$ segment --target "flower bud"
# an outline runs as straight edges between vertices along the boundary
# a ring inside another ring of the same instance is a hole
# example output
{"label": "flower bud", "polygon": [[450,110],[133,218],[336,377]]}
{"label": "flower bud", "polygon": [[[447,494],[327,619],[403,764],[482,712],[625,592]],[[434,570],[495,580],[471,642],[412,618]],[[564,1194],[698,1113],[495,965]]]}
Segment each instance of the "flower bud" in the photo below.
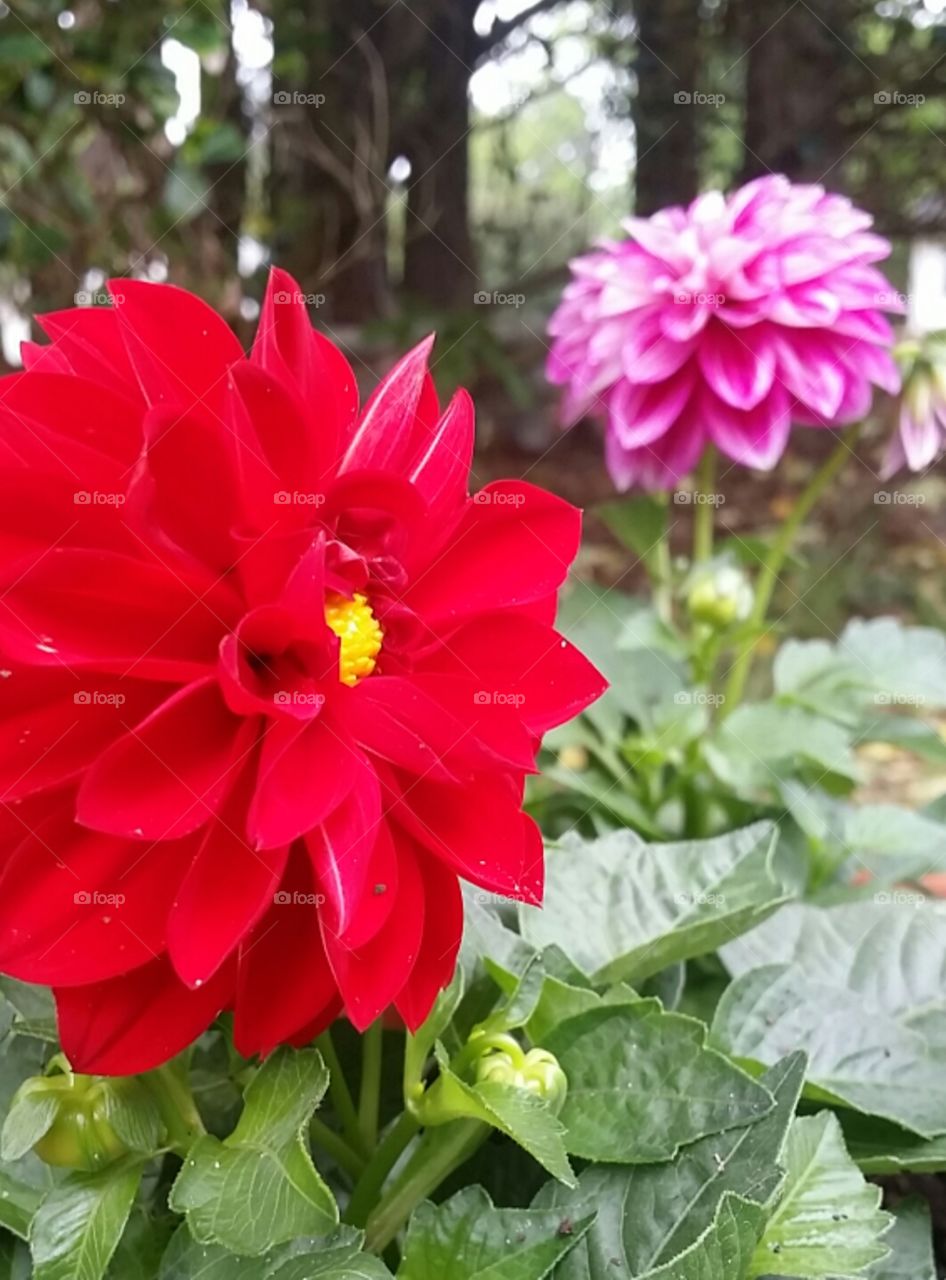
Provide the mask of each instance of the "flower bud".
{"label": "flower bud", "polygon": [[567,1090],[567,1079],[556,1058],[546,1050],[538,1048],[525,1052],[516,1044],[516,1052],[512,1053],[502,1050],[493,1051],[478,1059],[476,1066],[476,1079],[478,1083],[491,1082],[504,1084],[534,1093],[558,1110],[564,1102]]}
{"label": "flower bud", "polygon": [[708,568],[696,575],[691,584],[686,600],[688,611],[693,619],[714,629],[723,629],[746,619],[751,611],[753,600],[752,588],[745,573],[739,567],[724,564]]}
{"label": "flower bud", "polygon": [[65,1072],[59,1074],[28,1079],[20,1086],[11,1103],[9,1119],[38,1108],[44,1108],[51,1101],[55,1107],[52,1121],[33,1145],[33,1151],[48,1165],[92,1172],[127,1154],[129,1149],[116,1133],[109,1120],[109,1091],[122,1086],[126,1082]]}

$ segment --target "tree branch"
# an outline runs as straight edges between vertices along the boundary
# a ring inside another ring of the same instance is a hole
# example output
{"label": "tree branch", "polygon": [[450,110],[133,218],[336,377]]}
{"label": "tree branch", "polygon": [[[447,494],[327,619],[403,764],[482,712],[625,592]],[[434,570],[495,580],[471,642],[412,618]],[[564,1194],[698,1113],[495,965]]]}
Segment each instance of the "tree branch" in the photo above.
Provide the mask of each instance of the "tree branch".
{"label": "tree branch", "polygon": [[532,4],[515,17],[504,21],[497,21],[493,23],[488,33],[478,39],[475,53],[478,58],[490,53],[499,44],[533,17],[543,12],[547,12],[561,4],[564,0],[535,0]]}

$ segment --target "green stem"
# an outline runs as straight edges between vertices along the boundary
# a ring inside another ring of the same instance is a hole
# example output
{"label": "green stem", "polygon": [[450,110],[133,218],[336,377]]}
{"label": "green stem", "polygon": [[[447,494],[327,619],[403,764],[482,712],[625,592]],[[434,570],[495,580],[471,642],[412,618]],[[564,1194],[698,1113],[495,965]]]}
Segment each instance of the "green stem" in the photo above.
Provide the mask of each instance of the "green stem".
{"label": "green stem", "polygon": [[477,1120],[457,1120],[448,1125],[427,1131],[403,1174],[393,1185],[367,1220],[365,1248],[380,1253],[395,1238],[415,1207],[431,1193],[485,1141],[491,1131],[489,1125]]}
{"label": "green stem", "polygon": [[655,608],[660,619],[670,627],[673,623],[673,575],[667,514],[668,495],[664,493],[655,495],[656,500],[661,502],[665,509],[661,536],[653,552],[653,561],[651,570]]}
{"label": "green stem", "polygon": [[363,1227],[380,1199],[385,1181],[401,1156],[420,1129],[419,1121],[408,1111],[404,1111],[377,1147],[357,1183],[346,1211],[345,1220],[354,1226]]}
{"label": "green stem", "polygon": [[169,1062],[141,1077],[155,1098],[167,1131],[169,1145],[178,1155],[185,1155],[196,1140],[206,1132],[187,1080],[182,1074],[177,1063]]}
{"label": "green stem", "polygon": [[694,513],[693,544],[693,560],[697,563],[710,559],[713,553],[716,480],[716,450],[712,444],[708,444],[703,454],[698,471],[698,488],[695,496],[696,506]]}
{"label": "green stem", "polygon": [[368,1154],[363,1141],[358,1117],[330,1031],[326,1030],[316,1040],[316,1045],[320,1051],[330,1072],[329,1092],[332,1102],[348,1143],[356,1153],[366,1158]]}
{"label": "green stem", "polygon": [[333,1158],[339,1166],[347,1172],[354,1182],[363,1175],[366,1165],[364,1158],[349,1146],[342,1136],[333,1130],[315,1115],[310,1121],[310,1135],[313,1141]]}
{"label": "green stem", "polygon": [[760,631],[766,619],[770,602],[782,568],[792,548],[799,529],[816,503],[847,461],[861,425],[856,423],[842,433],[834,449],[809,482],[782,526],[768,553],[756,582],[753,609],[746,627],[746,635],[729,676],[723,713],[729,715],[741,701],[751,668]]}
{"label": "green stem", "polygon": [[378,1135],[383,1047],[383,1026],[380,1018],[364,1032],[362,1039],[362,1071],[359,1100],[359,1125],[365,1144],[370,1152],[377,1146]]}

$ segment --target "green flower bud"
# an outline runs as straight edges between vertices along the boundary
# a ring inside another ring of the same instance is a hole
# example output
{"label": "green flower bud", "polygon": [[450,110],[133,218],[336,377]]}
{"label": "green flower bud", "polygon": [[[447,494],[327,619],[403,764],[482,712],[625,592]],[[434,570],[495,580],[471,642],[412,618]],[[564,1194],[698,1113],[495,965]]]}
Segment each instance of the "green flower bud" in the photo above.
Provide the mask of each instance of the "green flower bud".
{"label": "green flower bud", "polygon": [[27,1136],[25,1147],[31,1145],[36,1154],[48,1165],[86,1171],[97,1170],[127,1154],[130,1149],[115,1131],[109,1119],[110,1092],[130,1082],[77,1074],[67,1071],[47,1076],[30,1078],[22,1084],[13,1098],[3,1134],[5,1156],[16,1146],[20,1134],[43,1130],[31,1143]]}
{"label": "green flower bud", "polygon": [[693,580],[687,596],[687,608],[693,619],[714,629],[723,629],[746,619],[751,611],[753,600],[752,588],[746,576],[741,569],[733,565],[721,565],[697,574]]}
{"label": "green flower bud", "polygon": [[477,1083],[492,1082],[500,1083],[534,1093],[558,1110],[564,1102],[567,1090],[567,1079],[556,1058],[549,1051],[539,1048],[533,1049],[525,1053],[516,1043],[516,1052],[512,1053],[501,1050],[490,1052],[477,1060],[475,1072]]}

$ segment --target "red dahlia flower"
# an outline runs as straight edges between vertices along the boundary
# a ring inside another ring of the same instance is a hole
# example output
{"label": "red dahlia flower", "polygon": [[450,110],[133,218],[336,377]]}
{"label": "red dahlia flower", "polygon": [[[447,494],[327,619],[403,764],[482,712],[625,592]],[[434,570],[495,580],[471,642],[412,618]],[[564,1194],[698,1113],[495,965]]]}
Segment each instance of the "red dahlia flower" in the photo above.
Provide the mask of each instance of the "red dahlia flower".
{"label": "red dahlia flower", "polygon": [[452,973],[463,922],[459,877],[496,893],[538,901],[542,887],[542,841],[519,801],[542,732],[584,708],[604,687],[590,664],[551,628],[557,591],[578,548],[580,514],[562,500],[520,481],[497,482],[468,497],[474,409],[462,390],[441,413],[426,365],[430,342],[420,344],[385,378],[360,413],[352,371],[338,350],[311,328],[294,281],[274,271],[250,358],[221,318],[196,297],[175,288],[121,280],[111,308],[70,310],[43,318],[52,346],[25,346],[26,371],[0,384],[2,588],[0,592],[2,863],[0,878],[0,969],[55,989],[63,1049],[79,1070],[121,1074],[149,1069],[187,1046],[222,1009],[234,1009],[236,1046],[246,1055],[309,1039],[342,1011],[362,1029],[393,1004],[414,1029]]}

